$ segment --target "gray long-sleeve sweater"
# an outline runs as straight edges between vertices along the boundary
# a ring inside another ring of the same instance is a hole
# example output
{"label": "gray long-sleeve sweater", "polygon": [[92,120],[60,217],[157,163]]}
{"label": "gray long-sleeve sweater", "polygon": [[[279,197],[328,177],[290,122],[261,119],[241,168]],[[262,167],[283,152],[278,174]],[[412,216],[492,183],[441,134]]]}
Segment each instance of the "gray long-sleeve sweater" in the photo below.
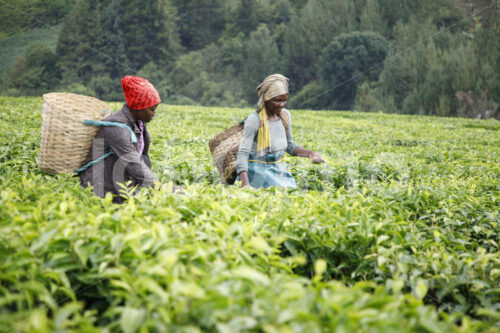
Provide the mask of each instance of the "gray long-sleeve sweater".
{"label": "gray long-sleeve sweater", "polygon": [[[130,134],[127,130],[117,127],[101,127],[93,141],[92,148],[86,159],[85,164],[100,157],[105,153],[112,150],[115,154],[92,166],[80,174],[80,181],[82,186],[93,185],[93,190],[95,195],[102,197],[108,192],[119,195],[119,187],[116,183],[124,183],[129,180],[132,182],[131,186],[139,185],[146,187],[153,186],[156,179],[155,175],[151,172],[151,165],[148,154],[150,139],[146,126],[144,126],[144,147],[142,155],[139,154],[139,143],[131,143]],[[134,132],[139,141],[141,131],[134,119],[131,111],[125,103],[122,109],[109,116],[104,120],[109,121],[123,123],[131,128]],[[119,197],[115,197],[116,203],[123,200]]]}
{"label": "gray long-sleeve sweater", "polygon": [[[248,171],[248,160],[250,153],[255,153],[257,150],[257,135],[259,127],[259,117],[256,111],[249,115],[245,121],[243,137],[240,144],[237,156],[237,174],[243,171]],[[284,110],[287,112],[289,121],[288,127],[288,131],[285,131],[285,128],[281,119],[277,121],[269,121],[269,126],[271,142],[271,153],[274,154],[286,151],[288,153],[292,156],[294,150],[299,146],[293,142],[291,124],[291,116],[288,110]]]}

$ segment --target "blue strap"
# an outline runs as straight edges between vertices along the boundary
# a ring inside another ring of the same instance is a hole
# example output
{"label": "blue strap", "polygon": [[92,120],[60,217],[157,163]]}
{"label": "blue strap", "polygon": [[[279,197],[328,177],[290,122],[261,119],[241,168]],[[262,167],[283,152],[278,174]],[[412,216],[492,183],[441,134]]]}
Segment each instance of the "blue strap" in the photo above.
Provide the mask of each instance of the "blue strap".
{"label": "blue strap", "polygon": [[75,173],[80,173],[86,170],[93,165],[97,163],[114,154],[114,152],[113,151],[109,151],[102,156],[92,161],[91,161],[75,171]]}
{"label": "blue strap", "polygon": [[[85,125],[94,126],[110,126],[119,127],[127,130],[130,132],[130,136],[132,143],[137,143],[137,139],[134,133],[130,127],[122,123],[116,122],[103,121],[91,120],[85,120],[84,123]],[[75,171],[75,173],[79,173],[83,172],[93,165],[116,153],[111,150],[100,157],[94,160],[89,162],[80,168]]]}
{"label": "blue strap", "polygon": [[135,134],[130,127],[122,123],[116,122],[103,121],[89,120],[85,120],[84,123],[85,125],[98,126],[110,126],[119,127],[124,129],[129,130],[132,143],[137,143],[137,139],[135,135]]}

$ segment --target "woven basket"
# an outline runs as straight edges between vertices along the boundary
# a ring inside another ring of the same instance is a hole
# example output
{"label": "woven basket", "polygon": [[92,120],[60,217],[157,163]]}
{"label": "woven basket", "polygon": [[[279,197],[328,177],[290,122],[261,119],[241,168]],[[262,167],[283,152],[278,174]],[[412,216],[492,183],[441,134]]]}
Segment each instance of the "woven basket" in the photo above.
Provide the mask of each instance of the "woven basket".
{"label": "woven basket", "polygon": [[97,120],[102,120],[108,113],[108,107],[105,103],[95,98],[71,93],[50,93],[43,96],[42,122],[40,152],[38,158],[39,167],[43,170],[53,173],[62,173],[60,172],[72,173],[82,165],[90,150],[93,139],[98,131],[97,127],[84,125],[83,122],[90,119]]}
{"label": "woven basket", "polygon": [[209,141],[209,145],[213,159],[221,178],[222,183],[227,184],[232,184],[236,181],[237,155],[243,132],[244,127],[243,122],[230,127]]}

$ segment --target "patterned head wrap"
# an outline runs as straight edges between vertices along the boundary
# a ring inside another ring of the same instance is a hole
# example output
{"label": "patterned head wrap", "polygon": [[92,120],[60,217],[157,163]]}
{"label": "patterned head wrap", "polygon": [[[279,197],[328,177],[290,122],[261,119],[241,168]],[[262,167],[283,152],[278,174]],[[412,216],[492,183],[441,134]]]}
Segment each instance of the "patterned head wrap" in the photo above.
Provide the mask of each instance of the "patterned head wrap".
{"label": "patterned head wrap", "polygon": [[258,93],[259,100],[258,101],[258,109],[259,113],[264,105],[265,101],[267,101],[277,96],[289,93],[288,88],[289,84],[288,83],[289,79],[280,74],[274,74],[267,77],[256,89]]}
{"label": "patterned head wrap", "polygon": [[162,101],[161,100],[157,91],[151,83],[146,79],[140,77],[128,75],[122,78],[121,82],[127,104],[130,109],[139,110],[145,109],[158,104]]}
{"label": "patterned head wrap", "polygon": [[[257,111],[259,115],[259,128],[257,136],[257,156],[260,157],[270,153],[271,151],[271,141],[267,113],[265,109],[265,102],[268,101],[277,96],[288,94],[288,78],[287,78],[280,74],[274,74],[267,77],[257,88],[259,98]],[[288,131],[289,118],[284,108],[279,115],[283,123],[285,130]]]}

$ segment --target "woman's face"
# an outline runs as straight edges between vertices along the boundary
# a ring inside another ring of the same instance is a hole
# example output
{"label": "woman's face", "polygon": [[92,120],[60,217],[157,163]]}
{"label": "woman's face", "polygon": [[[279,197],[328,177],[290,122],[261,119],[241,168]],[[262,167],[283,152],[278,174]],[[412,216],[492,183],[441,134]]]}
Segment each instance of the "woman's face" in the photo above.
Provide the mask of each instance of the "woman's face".
{"label": "woman's face", "polygon": [[154,106],[144,109],[140,110],[136,110],[136,116],[137,120],[140,120],[147,123],[148,122],[149,122],[154,118],[155,112],[156,109],[158,105],[154,105]]}
{"label": "woman's face", "polygon": [[282,111],[286,104],[288,99],[288,94],[285,94],[274,97],[264,103],[267,111],[272,114],[278,115]]}

